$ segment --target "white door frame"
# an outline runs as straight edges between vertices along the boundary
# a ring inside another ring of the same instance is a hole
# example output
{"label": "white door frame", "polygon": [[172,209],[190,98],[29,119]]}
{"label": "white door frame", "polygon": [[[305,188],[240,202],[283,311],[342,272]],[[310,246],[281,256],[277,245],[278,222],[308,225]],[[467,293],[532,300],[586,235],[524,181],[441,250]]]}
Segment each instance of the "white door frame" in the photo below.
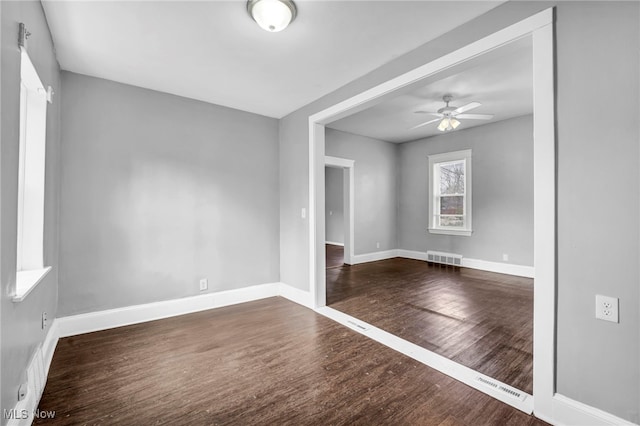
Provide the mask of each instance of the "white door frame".
{"label": "white door frame", "polygon": [[355,161],[353,160],[329,156],[325,156],[325,167],[339,168],[343,170],[343,206],[344,228],[344,264],[353,265],[355,237],[354,236],[354,169]]}
{"label": "white door frame", "polygon": [[556,234],[555,109],[553,19],[553,9],[550,8],[399,76],[334,105],[309,117],[309,250],[310,290],[314,308],[326,309],[324,240],[325,234],[324,203],[325,125],[393,96],[398,89],[420,84],[425,78],[523,37],[532,37],[533,50],[534,106],[534,254],[535,279],[534,288],[533,411],[539,418],[554,419],[555,369]]}

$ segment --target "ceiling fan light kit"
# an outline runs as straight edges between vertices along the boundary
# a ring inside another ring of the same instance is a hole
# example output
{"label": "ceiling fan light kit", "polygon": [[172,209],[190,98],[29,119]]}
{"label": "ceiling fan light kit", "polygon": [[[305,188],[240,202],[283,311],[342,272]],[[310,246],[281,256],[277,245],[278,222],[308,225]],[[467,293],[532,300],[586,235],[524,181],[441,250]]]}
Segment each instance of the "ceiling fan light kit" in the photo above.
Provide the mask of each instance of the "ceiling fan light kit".
{"label": "ceiling fan light kit", "polygon": [[447,131],[456,129],[460,124],[460,122],[454,118],[444,117],[438,126],[437,129],[441,131]]}
{"label": "ceiling fan light kit", "polygon": [[452,95],[445,95],[442,100],[446,103],[445,107],[441,108],[436,112],[416,111],[416,113],[424,113],[438,117],[438,118],[421,123],[411,128],[411,130],[419,128],[432,123],[439,122],[437,129],[442,132],[454,130],[462,123],[458,119],[490,120],[494,116],[490,114],[466,114],[465,112],[483,105],[478,102],[472,102],[460,107],[448,106],[452,99]]}
{"label": "ceiling fan light kit", "polygon": [[248,0],[247,5],[247,11],[252,18],[260,27],[269,32],[278,32],[284,30],[295,18],[297,14],[297,9],[292,0]]}

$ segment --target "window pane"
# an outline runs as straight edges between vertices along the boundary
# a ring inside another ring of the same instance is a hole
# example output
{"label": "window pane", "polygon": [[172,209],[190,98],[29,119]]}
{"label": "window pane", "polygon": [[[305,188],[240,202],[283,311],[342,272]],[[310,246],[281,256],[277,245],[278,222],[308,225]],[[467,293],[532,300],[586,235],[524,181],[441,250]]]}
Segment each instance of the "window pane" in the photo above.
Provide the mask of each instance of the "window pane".
{"label": "window pane", "polygon": [[463,216],[447,216],[443,217],[440,217],[440,226],[443,227],[463,227],[464,225],[464,220]]}
{"label": "window pane", "polygon": [[440,215],[464,215],[464,196],[444,196],[440,198]]}
{"label": "window pane", "polygon": [[461,162],[452,163],[440,166],[440,194],[464,194],[465,190],[465,171],[464,162],[460,161]]}

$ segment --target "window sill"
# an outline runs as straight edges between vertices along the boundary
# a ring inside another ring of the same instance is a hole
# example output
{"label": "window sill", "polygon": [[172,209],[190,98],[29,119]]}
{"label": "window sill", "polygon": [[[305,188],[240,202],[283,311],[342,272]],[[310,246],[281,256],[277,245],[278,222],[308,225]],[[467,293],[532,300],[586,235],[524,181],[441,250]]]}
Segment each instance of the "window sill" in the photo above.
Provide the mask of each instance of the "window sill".
{"label": "window sill", "polygon": [[430,228],[428,229],[429,233],[438,234],[450,235],[465,236],[471,236],[472,234],[472,230],[468,229],[448,229],[434,228]]}
{"label": "window sill", "polygon": [[16,275],[16,292],[12,299],[14,303],[23,301],[27,296],[42,280],[52,268],[50,266],[42,269],[19,271]]}

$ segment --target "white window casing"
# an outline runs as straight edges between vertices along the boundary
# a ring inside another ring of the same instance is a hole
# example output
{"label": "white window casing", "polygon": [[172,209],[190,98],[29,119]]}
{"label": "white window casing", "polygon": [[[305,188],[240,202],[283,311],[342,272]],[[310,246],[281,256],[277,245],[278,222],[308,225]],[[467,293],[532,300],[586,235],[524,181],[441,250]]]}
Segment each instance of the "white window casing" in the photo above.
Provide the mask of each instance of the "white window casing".
{"label": "white window casing", "polygon": [[[471,168],[472,150],[466,150],[429,155],[429,226],[428,230],[430,233],[451,235],[468,236],[472,235],[472,177]],[[456,192],[441,193],[443,177],[443,170],[462,169],[463,174],[462,181],[455,185]],[[462,199],[457,204],[462,209],[454,212],[442,213],[442,205],[443,199]]]}
{"label": "white window casing", "polygon": [[44,246],[44,211],[46,152],[47,91],[44,87],[25,49],[21,49],[20,126],[17,222],[17,238],[16,287],[13,301],[21,301],[42,279],[51,268],[45,268],[43,260]]}

